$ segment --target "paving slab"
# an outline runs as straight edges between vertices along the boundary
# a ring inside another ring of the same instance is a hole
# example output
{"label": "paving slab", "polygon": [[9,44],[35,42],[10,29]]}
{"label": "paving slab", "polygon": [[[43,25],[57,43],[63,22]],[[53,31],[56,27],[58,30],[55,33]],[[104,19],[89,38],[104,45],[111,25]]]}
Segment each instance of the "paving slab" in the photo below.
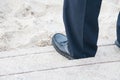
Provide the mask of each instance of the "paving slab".
{"label": "paving slab", "polygon": [[[47,72],[49,75],[52,75],[50,71],[50,73],[49,72],[49,70],[53,70],[53,73],[55,73],[54,70],[63,68],[62,70],[64,71],[63,69],[66,68],[78,67],[85,66],[100,64],[108,65],[107,64],[113,65],[114,62],[114,64],[119,66],[118,64],[120,61],[120,49],[113,45],[109,46],[99,46],[99,49],[95,58],[91,58],[85,59],[76,60],[70,61],[72,60],[67,60],[67,59],[61,56],[55,51],[53,47],[45,48],[42,49],[45,51],[40,51],[33,48],[24,50],[23,48],[21,51],[19,49],[19,52],[25,51],[25,52],[28,52],[24,54],[22,52],[22,56],[12,52],[16,52],[15,51],[11,51],[11,52],[12,56],[9,55],[9,52],[7,53],[9,57],[6,56],[6,55],[0,58],[0,80],[7,80],[7,76],[9,80],[18,80],[22,77],[20,76],[18,75],[21,75],[26,78],[24,75],[30,74],[32,75],[33,73],[33,77],[31,76],[31,79],[35,78],[34,77],[35,76],[43,74],[41,73],[41,71],[48,71],[44,74],[45,75],[47,76]],[[33,50],[33,53],[29,53],[30,50]],[[39,53],[35,53],[34,51],[35,50]],[[20,79],[21,80],[27,80],[29,79]],[[35,74],[37,73],[35,72],[40,73],[42,74]],[[4,53],[5,52],[2,52],[2,56]],[[43,79],[39,77],[38,79]],[[47,52],[47,51],[51,51],[52,52]],[[15,77],[13,76],[18,76],[19,77]],[[111,68],[115,68],[113,67],[111,66]],[[77,70],[79,68],[76,68],[76,69]],[[65,73],[66,75],[68,74],[66,73]],[[86,69],[88,69],[87,67]],[[76,74],[78,74],[77,72]],[[57,74],[56,76],[58,76]],[[11,75],[11,79],[10,78]],[[43,80],[45,80],[44,78]],[[15,78],[17,79],[14,79]]]}
{"label": "paving slab", "polygon": [[[48,80],[46,79],[55,80],[74,80],[72,79],[77,80],[90,80],[88,79],[97,80],[102,80],[100,79],[107,80],[119,80],[120,76],[120,55],[119,57],[103,58],[92,58],[79,60],[67,61],[60,63],[49,64],[39,65],[39,69],[31,71],[30,72],[30,68],[29,67],[29,71],[23,72],[13,73],[2,75],[0,75],[0,80],[40,80],[38,79],[43,80]],[[34,64],[33,68],[36,68]]]}
{"label": "paving slab", "polygon": [[65,68],[60,68],[51,70],[39,71],[34,72],[25,74],[11,75],[0,77],[0,80],[119,80],[120,78],[120,62],[115,62],[113,63],[99,64],[84,66],[77,66]]}

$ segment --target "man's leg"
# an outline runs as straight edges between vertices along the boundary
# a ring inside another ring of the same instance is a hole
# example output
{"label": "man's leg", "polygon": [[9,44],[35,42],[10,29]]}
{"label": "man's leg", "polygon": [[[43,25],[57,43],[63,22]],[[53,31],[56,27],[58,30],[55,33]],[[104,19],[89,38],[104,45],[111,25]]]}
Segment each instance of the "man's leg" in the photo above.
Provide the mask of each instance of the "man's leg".
{"label": "man's leg", "polygon": [[118,16],[117,27],[117,41],[120,42],[120,12]]}
{"label": "man's leg", "polygon": [[120,14],[119,12],[117,23],[117,39],[116,44],[119,48],[120,46]]}
{"label": "man's leg", "polygon": [[[64,0],[64,22],[66,30],[66,32],[68,40],[68,48],[70,53],[72,57],[77,58],[75,59],[81,58],[94,57],[96,53],[97,49],[98,29],[99,31],[98,24],[98,19],[101,3],[102,0],[91,0],[93,1],[89,0]],[[119,32],[120,34],[120,31]]]}

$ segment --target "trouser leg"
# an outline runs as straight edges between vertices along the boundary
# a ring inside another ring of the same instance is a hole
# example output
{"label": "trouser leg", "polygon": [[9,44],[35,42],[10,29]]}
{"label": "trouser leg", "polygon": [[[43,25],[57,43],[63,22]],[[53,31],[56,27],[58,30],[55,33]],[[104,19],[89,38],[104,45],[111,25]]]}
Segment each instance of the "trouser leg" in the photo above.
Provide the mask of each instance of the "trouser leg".
{"label": "trouser leg", "polygon": [[117,27],[117,40],[120,44],[120,12],[118,16]]}
{"label": "trouser leg", "polygon": [[93,1],[89,0],[64,0],[64,15],[63,13],[64,18],[64,22],[67,36],[68,40],[68,44],[69,50],[72,56],[77,59],[78,58],[94,57],[96,53],[97,49],[97,45],[98,33],[99,30],[98,25],[98,19],[101,3],[102,0],[91,0]]}

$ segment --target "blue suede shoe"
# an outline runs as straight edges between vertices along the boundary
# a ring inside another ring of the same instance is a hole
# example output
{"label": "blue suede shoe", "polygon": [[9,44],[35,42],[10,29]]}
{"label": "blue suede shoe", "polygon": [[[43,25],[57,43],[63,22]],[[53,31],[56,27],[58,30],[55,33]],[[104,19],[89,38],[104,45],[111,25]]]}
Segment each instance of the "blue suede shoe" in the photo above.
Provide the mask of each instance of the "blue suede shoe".
{"label": "blue suede shoe", "polygon": [[52,38],[52,44],[58,53],[59,53],[63,56],[69,59],[70,60],[72,60],[73,59],[71,55],[70,54],[69,50],[68,49],[68,44],[67,37],[64,35],[60,33],[55,34]]}
{"label": "blue suede shoe", "polygon": [[116,39],[115,44],[115,45],[119,47],[120,49],[120,44]]}

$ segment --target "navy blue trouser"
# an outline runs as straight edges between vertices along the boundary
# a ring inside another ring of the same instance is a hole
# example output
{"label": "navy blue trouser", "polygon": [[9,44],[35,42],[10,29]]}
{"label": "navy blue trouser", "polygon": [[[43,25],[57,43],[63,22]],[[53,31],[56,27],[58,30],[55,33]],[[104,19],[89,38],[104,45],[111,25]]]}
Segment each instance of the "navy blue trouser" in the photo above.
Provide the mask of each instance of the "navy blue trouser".
{"label": "navy blue trouser", "polygon": [[[99,29],[98,24],[98,18],[100,10],[102,0],[64,0],[64,10],[63,17],[67,36],[68,40],[68,44],[69,50],[72,56],[77,59],[80,58],[94,57],[96,53],[97,49],[97,42]],[[120,43],[120,14],[118,20],[117,24],[118,22],[117,33],[117,39]]]}

